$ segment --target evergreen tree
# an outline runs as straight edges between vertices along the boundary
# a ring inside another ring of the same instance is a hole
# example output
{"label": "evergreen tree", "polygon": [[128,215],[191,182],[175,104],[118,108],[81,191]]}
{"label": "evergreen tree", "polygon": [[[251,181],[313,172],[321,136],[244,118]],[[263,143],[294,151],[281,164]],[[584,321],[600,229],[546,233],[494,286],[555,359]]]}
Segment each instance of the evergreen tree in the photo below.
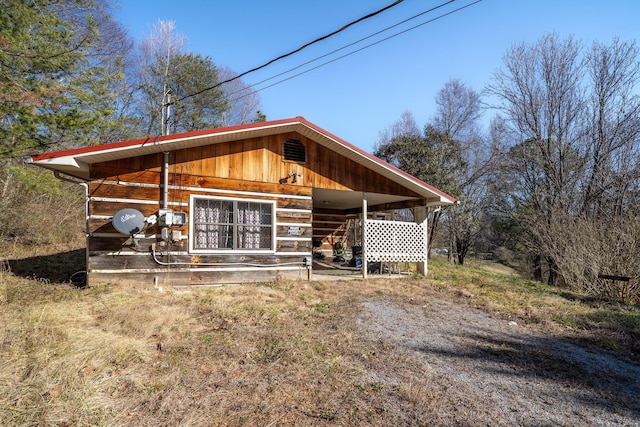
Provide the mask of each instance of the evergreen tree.
{"label": "evergreen tree", "polygon": [[37,3],[14,0],[1,0],[0,5],[0,155],[5,158],[21,157],[33,152],[94,143],[96,127],[112,114],[116,105],[108,89],[110,76],[105,61],[113,59],[113,47],[117,44],[121,50],[126,35],[110,17],[105,3],[88,0],[63,1],[44,0]]}

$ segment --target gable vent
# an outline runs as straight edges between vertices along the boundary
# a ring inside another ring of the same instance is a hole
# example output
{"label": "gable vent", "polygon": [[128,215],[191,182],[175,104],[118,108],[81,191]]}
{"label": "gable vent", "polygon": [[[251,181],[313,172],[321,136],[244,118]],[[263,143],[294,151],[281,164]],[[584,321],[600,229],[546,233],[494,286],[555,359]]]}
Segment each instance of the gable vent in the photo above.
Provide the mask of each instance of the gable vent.
{"label": "gable vent", "polygon": [[306,152],[305,145],[298,140],[288,139],[284,144],[284,156],[285,160],[300,162],[306,162]]}

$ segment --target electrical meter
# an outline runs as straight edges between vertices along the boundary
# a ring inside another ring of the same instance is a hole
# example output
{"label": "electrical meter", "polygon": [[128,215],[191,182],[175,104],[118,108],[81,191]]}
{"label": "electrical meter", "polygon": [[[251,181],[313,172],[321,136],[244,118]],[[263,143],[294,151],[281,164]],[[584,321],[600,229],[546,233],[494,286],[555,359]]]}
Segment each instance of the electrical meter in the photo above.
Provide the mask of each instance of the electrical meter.
{"label": "electrical meter", "polygon": [[173,225],[180,226],[186,225],[187,223],[187,216],[185,212],[174,212],[173,215]]}

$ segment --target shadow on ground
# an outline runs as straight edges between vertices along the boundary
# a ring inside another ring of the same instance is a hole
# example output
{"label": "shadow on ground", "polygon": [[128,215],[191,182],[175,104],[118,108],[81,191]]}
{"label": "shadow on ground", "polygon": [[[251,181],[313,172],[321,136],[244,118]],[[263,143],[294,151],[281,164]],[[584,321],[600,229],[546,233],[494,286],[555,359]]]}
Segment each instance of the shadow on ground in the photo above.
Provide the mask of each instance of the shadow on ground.
{"label": "shadow on ground", "polygon": [[[568,397],[575,406],[584,408],[595,407],[601,411],[620,415],[629,419],[640,419],[640,365],[621,354],[605,350],[566,338],[500,333],[481,327],[474,331],[464,330],[457,333],[451,331],[450,342],[441,347],[428,344],[409,345],[407,349],[437,356],[453,365],[470,365],[481,379],[481,383],[494,385],[499,390],[506,383],[517,382],[517,378],[528,386],[536,383],[537,397],[552,402]],[[453,363],[453,359],[458,359],[459,363]]]}
{"label": "shadow on ground", "polygon": [[85,269],[85,249],[74,250],[52,254],[42,255],[17,259],[10,259],[5,261],[8,265],[10,272],[17,276],[54,283],[72,282],[71,278],[74,274]]}
{"label": "shadow on ground", "polygon": [[[602,348],[594,334],[592,344],[585,339],[587,334],[559,328],[554,330],[534,325],[520,325],[461,304],[430,297],[420,304],[397,304],[372,299],[364,302],[358,323],[374,342],[384,342],[392,351],[382,358],[398,357],[397,368],[400,373],[403,360],[413,360],[424,374],[425,386],[435,396],[446,396],[446,402],[455,402],[454,422],[443,421],[442,425],[473,425],[471,419],[500,420],[487,425],[636,425],[640,417],[640,363],[628,354]],[[416,369],[410,364],[410,376]]]}

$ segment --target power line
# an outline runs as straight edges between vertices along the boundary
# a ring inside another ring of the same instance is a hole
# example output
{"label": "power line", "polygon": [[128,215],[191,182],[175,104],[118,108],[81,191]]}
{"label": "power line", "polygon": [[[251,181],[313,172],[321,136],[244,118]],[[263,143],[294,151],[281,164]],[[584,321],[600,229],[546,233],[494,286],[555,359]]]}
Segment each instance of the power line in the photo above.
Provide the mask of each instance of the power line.
{"label": "power line", "polygon": [[312,41],[307,43],[292,51],[282,55],[269,61],[264,64],[244,72],[234,77],[218,83],[212,86],[180,98],[178,101],[181,101],[190,97],[196,96],[202,93],[216,88],[223,84],[233,81],[253,72],[257,71],[270,65],[275,62],[290,56],[314,44],[331,37],[336,34],[337,34],[358,23],[373,17],[403,2],[405,0],[396,0],[396,1],[376,11],[359,18],[328,34],[320,37]]}
{"label": "power line", "polygon": [[288,73],[314,62],[350,47],[387,31],[391,29],[399,26],[426,14],[434,11],[457,0],[450,0],[424,11],[404,20],[376,32],[346,45],[327,53],[308,61],[282,72],[258,82],[251,85],[249,87],[256,86]]}
{"label": "power line", "polygon": [[[483,0],[477,0],[473,2],[453,10],[391,35],[333,59],[320,64],[316,66],[298,73],[254,91],[259,92],[305,74],[349,56],[398,36],[435,21],[455,13],[481,2]],[[261,84],[272,79],[288,73],[310,63],[344,49],[371,37],[369,36],[364,38],[309,61],[305,63],[249,86],[248,87],[228,95],[230,97],[237,93],[240,93],[251,87]],[[449,1],[427,11],[421,13],[398,24],[391,26],[372,35],[376,35],[388,30],[419,16],[423,15],[455,0]],[[236,101],[250,94],[246,94],[233,99]]]}

